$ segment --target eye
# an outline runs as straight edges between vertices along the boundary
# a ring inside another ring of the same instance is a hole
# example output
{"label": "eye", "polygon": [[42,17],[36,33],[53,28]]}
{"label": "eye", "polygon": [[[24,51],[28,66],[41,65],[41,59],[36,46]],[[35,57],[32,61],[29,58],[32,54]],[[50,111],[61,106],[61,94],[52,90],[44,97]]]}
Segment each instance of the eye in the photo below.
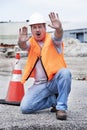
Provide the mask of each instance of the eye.
{"label": "eye", "polygon": [[41,26],[40,24],[38,27],[39,29],[43,27]]}
{"label": "eye", "polygon": [[33,29],[36,29],[36,26],[33,26]]}

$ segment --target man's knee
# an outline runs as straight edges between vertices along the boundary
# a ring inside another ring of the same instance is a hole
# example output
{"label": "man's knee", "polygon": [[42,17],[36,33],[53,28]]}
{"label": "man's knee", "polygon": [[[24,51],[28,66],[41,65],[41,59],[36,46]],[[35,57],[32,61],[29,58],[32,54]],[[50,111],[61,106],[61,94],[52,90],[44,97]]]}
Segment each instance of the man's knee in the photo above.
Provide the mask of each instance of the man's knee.
{"label": "man's knee", "polygon": [[63,72],[63,76],[66,78],[70,78],[71,80],[71,71],[70,73],[69,69],[64,69]]}
{"label": "man's knee", "polygon": [[29,105],[22,102],[20,105],[20,109],[23,114],[26,114],[33,113],[33,110],[31,104]]}
{"label": "man's knee", "polygon": [[58,73],[58,77],[66,79],[70,79],[71,81],[71,71],[70,73],[69,69],[65,68],[63,69],[61,69]]}

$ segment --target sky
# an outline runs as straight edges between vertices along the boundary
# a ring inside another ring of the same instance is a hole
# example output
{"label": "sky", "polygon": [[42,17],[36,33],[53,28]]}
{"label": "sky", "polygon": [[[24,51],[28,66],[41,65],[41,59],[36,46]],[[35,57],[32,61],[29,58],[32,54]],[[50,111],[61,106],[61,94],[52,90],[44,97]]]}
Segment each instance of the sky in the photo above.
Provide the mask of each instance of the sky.
{"label": "sky", "polygon": [[29,16],[30,17],[32,13],[37,12],[41,13],[45,18],[47,20],[49,20],[49,18],[48,14],[51,12],[53,12],[58,13],[60,20],[66,22],[87,22],[87,0],[0,0],[0,21],[24,21],[29,20]]}

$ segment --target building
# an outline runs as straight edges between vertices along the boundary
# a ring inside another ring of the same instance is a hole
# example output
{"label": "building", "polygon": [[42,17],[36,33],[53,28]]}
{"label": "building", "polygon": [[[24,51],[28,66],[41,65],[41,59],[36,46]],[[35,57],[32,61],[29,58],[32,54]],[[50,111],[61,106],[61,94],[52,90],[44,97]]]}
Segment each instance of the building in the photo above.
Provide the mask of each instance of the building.
{"label": "building", "polygon": [[[31,35],[29,24],[29,21],[25,21],[27,22],[0,22],[0,45],[1,43],[6,44],[17,44],[19,29],[20,28],[24,26],[27,26],[28,28],[28,34]],[[63,38],[74,38],[80,40],[81,43],[85,43],[83,42],[87,43],[87,23],[79,23],[67,22],[63,22],[63,29],[64,31]],[[52,33],[54,29],[51,29],[51,28],[47,26],[47,32],[48,32]],[[48,23],[49,25],[49,22]]]}
{"label": "building", "polygon": [[70,22],[72,23],[65,23],[63,24],[64,32],[63,38],[73,38],[77,39],[82,43],[87,43],[87,23],[74,23]]}

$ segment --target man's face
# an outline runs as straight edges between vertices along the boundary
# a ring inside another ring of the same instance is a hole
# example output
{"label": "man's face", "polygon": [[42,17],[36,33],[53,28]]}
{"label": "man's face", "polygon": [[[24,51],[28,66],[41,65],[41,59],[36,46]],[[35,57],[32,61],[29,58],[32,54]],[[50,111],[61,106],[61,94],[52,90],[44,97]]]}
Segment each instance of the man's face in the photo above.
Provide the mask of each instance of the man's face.
{"label": "man's face", "polygon": [[31,31],[35,39],[35,40],[39,42],[44,40],[46,33],[46,29],[45,24],[35,24],[31,26]]}

